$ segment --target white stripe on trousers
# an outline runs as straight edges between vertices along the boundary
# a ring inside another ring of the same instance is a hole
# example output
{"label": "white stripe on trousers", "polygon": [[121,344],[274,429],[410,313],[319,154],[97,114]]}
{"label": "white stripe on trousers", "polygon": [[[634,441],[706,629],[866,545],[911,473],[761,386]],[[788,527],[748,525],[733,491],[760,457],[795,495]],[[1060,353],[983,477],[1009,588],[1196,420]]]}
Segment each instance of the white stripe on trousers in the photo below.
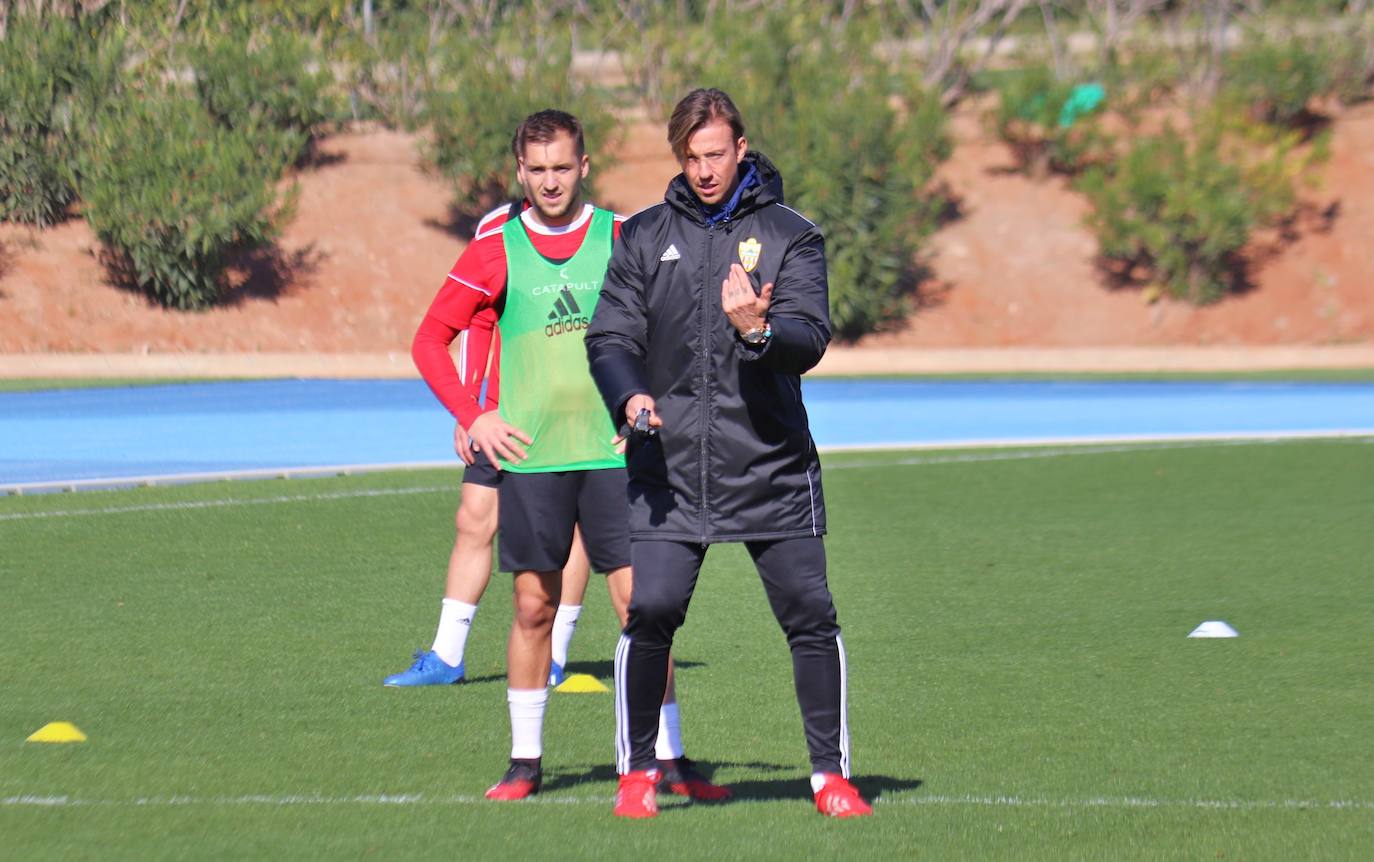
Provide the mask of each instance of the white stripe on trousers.
{"label": "white stripe on trousers", "polygon": [[629,720],[628,716],[627,675],[626,671],[631,640],[628,636],[622,633],[615,650],[613,679],[615,690],[615,743],[617,772],[622,775],[631,771],[631,753]]}
{"label": "white stripe on trousers", "polygon": [[842,777],[848,779],[850,775],[850,745],[847,710],[847,658],[843,643],[842,637],[837,634],[836,639],[838,650],[840,677],[840,748]]}
{"label": "white stripe on trousers", "polygon": [[[631,753],[626,671],[631,640],[628,635],[622,634],[617,644],[614,656],[615,741],[617,773],[622,775],[631,771]],[[847,699],[847,656],[841,636],[837,635],[836,639],[839,663],[840,681],[840,755],[841,775],[847,779],[851,776]]]}
{"label": "white stripe on trousers", "polygon": [[457,370],[460,380],[461,385],[465,387],[471,385],[468,377],[467,344],[469,333],[469,329],[462,329],[458,335],[458,353]]}

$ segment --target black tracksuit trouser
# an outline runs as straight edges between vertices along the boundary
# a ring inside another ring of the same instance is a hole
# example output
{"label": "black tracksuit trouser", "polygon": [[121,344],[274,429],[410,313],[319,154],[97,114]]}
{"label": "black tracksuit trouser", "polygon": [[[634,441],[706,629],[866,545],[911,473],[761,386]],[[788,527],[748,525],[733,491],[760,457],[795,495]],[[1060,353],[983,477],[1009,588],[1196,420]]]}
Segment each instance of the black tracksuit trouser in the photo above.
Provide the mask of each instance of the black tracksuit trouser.
{"label": "black tracksuit trouser", "polygon": [[[844,649],[833,601],[827,585],[824,546],[819,536],[745,543],[756,565],[774,613],[787,638],[793,661],[794,682],[813,770],[849,776],[849,747],[846,700],[847,678]],[[654,767],[660,708],[665,689],[669,655],[674,635],[684,620],[707,549],[697,544],[669,541],[632,540],[633,591],[626,625],[615,654],[617,772],[624,773]]]}

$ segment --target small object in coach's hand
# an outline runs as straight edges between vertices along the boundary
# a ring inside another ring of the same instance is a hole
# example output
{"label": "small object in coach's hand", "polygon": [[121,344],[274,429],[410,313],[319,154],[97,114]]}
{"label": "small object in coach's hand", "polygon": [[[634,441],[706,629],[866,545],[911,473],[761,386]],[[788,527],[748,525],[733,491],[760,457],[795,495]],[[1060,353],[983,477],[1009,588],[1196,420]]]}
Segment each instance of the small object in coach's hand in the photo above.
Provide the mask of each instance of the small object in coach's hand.
{"label": "small object in coach's hand", "polygon": [[633,428],[634,433],[647,437],[657,435],[657,429],[650,427],[649,423],[650,417],[650,411],[646,408],[639,411],[636,417]]}

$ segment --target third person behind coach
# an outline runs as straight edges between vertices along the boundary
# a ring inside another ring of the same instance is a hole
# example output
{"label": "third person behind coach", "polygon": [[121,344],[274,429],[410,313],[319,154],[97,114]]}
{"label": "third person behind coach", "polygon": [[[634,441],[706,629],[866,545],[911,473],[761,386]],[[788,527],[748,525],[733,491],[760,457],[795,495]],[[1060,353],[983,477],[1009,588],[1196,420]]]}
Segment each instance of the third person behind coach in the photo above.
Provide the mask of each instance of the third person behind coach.
{"label": "third person behind coach", "polygon": [[642,211],[623,225],[585,341],[591,370],[614,421],[643,429],[629,435],[628,464],[633,585],[627,623],[615,656],[617,773],[621,773],[614,814],[627,817],[656,816],[654,737],[674,632],[682,625],[708,545],[721,542],[745,542],[790,647],[796,690],[813,771],[811,782],[818,810],[833,817],[872,814],[849,780],[845,651],[827,580],[823,535],[826,530],[819,461],[801,398],[800,375],[818,363],[831,337],[824,244],[820,228],[783,204],[783,179],[767,157],[749,150],[740,114],[725,92],[697,89],[678,103],[669,121],[668,139],[683,171],[670,183],[663,203]]}

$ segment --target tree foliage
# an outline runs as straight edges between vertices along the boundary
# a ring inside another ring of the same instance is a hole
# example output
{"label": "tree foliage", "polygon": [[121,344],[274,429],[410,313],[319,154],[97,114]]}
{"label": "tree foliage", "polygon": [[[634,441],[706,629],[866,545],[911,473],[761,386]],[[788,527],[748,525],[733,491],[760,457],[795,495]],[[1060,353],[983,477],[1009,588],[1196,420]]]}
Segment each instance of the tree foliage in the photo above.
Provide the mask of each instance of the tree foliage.
{"label": "tree foliage", "polygon": [[[545,108],[557,108],[575,114],[582,124],[595,171],[609,166],[618,128],[607,96],[597,85],[580,80],[572,71],[572,45],[566,39],[529,40],[521,37],[529,30],[519,18],[484,38],[460,37],[444,42],[433,61],[423,89],[423,120],[430,133],[422,152],[428,164],[452,184],[455,210],[477,216],[514,192],[514,163],[510,145],[515,128],[530,114]],[[493,42],[504,46],[502,50],[489,50]]]}
{"label": "tree foliage", "polygon": [[75,196],[73,163],[87,125],[114,87],[123,55],[119,42],[99,36],[79,20],[65,19],[42,20],[28,16],[10,20],[7,38],[0,42],[0,218],[46,226],[60,219]]}
{"label": "tree foliage", "polygon": [[1097,121],[1102,109],[1099,103],[1076,111],[1076,96],[1090,85],[1070,80],[1059,80],[1048,66],[1036,64],[1004,75],[998,88],[997,106],[992,113],[993,125],[997,134],[1012,150],[1020,166],[1032,176],[1044,178],[1049,172],[1076,174],[1090,165],[1109,160],[1112,143]]}
{"label": "tree foliage", "polygon": [[1080,185],[1095,207],[1086,221],[1098,237],[1103,257],[1125,273],[1138,269],[1173,296],[1198,304],[1212,303],[1243,284],[1240,254],[1258,226],[1274,224],[1291,212],[1296,200],[1297,179],[1322,151],[1298,151],[1299,135],[1275,130],[1223,111],[1207,111],[1197,118],[1188,133],[1169,125],[1159,134],[1137,137],[1117,163],[1088,171]]}
{"label": "tree foliage", "polygon": [[103,113],[82,153],[80,169],[83,214],[106,249],[105,260],[115,278],[141,290],[166,307],[199,309],[215,302],[223,288],[226,269],[234,256],[274,242],[293,198],[279,194],[276,183],[294,151],[295,138],[281,130],[229,128],[215,121],[195,97],[172,90],[151,89],[132,93]]}
{"label": "tree foliage", "polygon": [[315,60],[309,41],[303,36],[288,30],[256,33],[235,30],[206,38],[192,54],[196,89],[209,114],[226,127],[246,130],[267,127],[284,133],[294,140],[298,158],[332,112],[327,103],[332,77]]}

